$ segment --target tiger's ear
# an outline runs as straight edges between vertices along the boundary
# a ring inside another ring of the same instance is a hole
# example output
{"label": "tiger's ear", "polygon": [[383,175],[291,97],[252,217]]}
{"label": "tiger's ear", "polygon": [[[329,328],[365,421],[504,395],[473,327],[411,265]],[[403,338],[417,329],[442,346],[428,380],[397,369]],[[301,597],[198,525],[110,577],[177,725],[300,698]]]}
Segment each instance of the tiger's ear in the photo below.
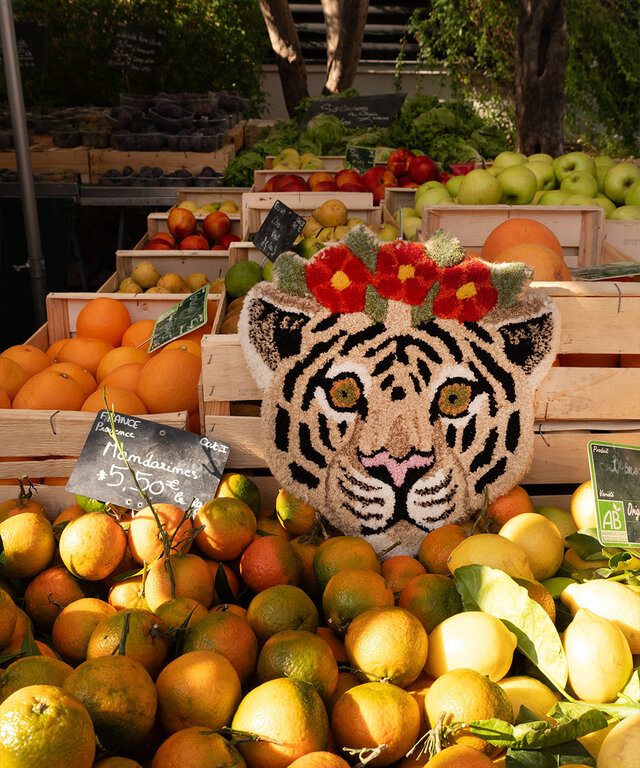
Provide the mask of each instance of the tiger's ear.
{"label": "tiger's ear", "polygon": [[282,292],[272,283],[264,281],[253,287],[245,298],[238,323],[238,329],[241,345],[248,368],[256,383],[264,389],[268,386],[274,372],[284,359],[298,355],[301,351],[302,329],[318,309],[317,303],[309,299],[295,296]]}

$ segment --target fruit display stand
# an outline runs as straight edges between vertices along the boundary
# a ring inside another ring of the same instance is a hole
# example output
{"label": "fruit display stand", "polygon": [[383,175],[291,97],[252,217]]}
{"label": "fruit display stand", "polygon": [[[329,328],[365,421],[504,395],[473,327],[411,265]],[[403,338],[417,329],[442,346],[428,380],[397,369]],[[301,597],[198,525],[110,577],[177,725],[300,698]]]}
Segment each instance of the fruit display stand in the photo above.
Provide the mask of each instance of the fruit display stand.
{"label": "fruit display stand", "polygon": [[[65,180],[70,181],[72,174],[79,178],[80,182],[87,183],[91,181],[90,158],[90,149],[81,146],[67,149],[47,146],[39,146],[35,145],[30,148],[31,165],[34,172],[39,173],[54,171],[65,171]],[[0,152],[0,167],[12,170],[17,170],[17,160],[15,151]]]}
{"label": "fruit display stand", "polygon": [[[344,155],[321,155],[317,157],[323,163],[323,169],[331,171],[338,170],[344,168],[345,159]],[[275,156],[269,154],[265,159],[265,170],[269,170],[273,168],[274,160]],[[295,170],[285,171],[288,173],[300,173],[294,169]]]}
{"label": "fruit display stand", "polygon": [[[598,439],[640,446],[640,368],[563,367],[554,366],[542,383],[536,395],[534,453],[532,464],[522,483],[528,486],[533,497],[548,504],[558,500],[556,494],[549,495],[548,486],[582,483],[589,474],[587,446],[594,430],[600,434]],[[260,417],[230,415],[232,403],[260,403],[263,393],[249,374],[237,334],[219,334],[224,311],[219,311],[211,334],[202,338],[202,378],[203,406],[200,413],[205,435],[230,443],[231,449],[228,465],[229,469],[266,469],[261,440]],[[553,298],[561,314],[561,353],[597,354],[602,353],[637,353],[640,348],[640,285],[633,283],[598,282],[559,282],[533,283]],[[545,486],[541,496],[536,493],[535,486]]]}
{"label": "fruit display stand", "polygon": [[249,188],[227,187],[210,187],[200,188],[189,187],[182,189],[176,189],[176,204],[189,200],[194,202],[199,207],[208,204],[229,201],[234,202],[240,210],[242,202],[242,197],[244,193],[250,191]]}
{"label": "fruit display stand", "polygon": [[604,242],[615,247],[629,260],[640,262],[640,221],[634,220],[613,220],[607,219],[604,223]]}

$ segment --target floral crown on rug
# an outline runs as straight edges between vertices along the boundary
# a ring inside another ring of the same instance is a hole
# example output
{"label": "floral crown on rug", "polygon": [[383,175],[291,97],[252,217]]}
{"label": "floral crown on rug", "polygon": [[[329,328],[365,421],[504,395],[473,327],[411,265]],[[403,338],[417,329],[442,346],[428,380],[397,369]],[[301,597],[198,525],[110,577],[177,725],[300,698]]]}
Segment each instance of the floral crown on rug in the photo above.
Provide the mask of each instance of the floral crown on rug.
{"label": "floral crown on rug", "polygon": [[456,238],[444,230],[439,230],[425,243],[400,240],[381,244],[370,230],[361,225],[349,232],[342,242],[322,248],[308,260],[292,252],[285,252],[279,256],[274,265],[274,273],[280,290],[296,296],[313,298],[332,313],[348,313],[363,312],[377,322],[383,322],[386,317],[389,300],[411,305],[411,323],[416,327],[435,317],[457,320],[461,323],[477,321],[494,308],[512,307],[533,277],[533,268],[521,263],[492,264],[468,256]]}

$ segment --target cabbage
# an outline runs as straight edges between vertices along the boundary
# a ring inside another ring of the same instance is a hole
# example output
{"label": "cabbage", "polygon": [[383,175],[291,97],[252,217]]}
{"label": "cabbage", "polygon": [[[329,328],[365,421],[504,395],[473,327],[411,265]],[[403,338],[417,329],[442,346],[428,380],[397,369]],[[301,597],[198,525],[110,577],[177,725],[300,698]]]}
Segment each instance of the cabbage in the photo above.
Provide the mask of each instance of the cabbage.
{"label": "cabbage", "polygon": [[305,133],[312,141],[320,144],[324,151],[329,148],[344,142],[346,131],[344,124],[336,116],[329,114],[320,114],[310,119],[307,125]]}

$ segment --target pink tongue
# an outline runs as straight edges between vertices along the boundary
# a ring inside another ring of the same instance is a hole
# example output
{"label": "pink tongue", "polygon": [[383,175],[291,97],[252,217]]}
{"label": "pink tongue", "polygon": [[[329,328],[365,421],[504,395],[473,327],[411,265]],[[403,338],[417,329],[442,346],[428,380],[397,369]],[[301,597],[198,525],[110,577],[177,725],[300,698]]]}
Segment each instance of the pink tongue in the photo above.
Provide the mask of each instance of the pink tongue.
{"label": "pink tongue", "polygon": [[407,471],[412,468],[430,467],[434,459],[433,455],[423,456],[416,454],[412,454],[407,459],[398,460],[391,456],[387,450],[383,450],[369,457],[361,457],[361,463],[366,467],[384,466],[387,469],[396,487],[402,486],[405,480]]}

